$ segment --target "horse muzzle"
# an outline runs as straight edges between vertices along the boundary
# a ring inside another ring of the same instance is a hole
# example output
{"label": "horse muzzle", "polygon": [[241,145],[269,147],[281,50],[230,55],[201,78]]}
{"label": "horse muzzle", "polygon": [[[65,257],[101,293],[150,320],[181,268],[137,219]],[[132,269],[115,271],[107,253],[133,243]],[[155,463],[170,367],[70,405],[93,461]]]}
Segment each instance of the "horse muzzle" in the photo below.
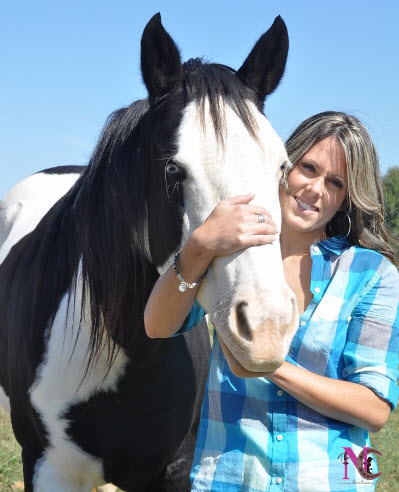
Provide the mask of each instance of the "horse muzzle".
{"label": "horse muzzle", "polygon": [[[277,287],[271,292],[264,292],[260,294],[242,291],[236,294],[232,300],[229,308],[216,315],[211,315],[211,320],[215,325],[223,349],[231,370],[238,375],[245,377],[245,372],[256,373],[266,373],[273,372],[283,363],[298,325],[298,310],[295,296],[288,286],[284,285],[279,288]],[[223,318],[228,312],[227,320]]]}

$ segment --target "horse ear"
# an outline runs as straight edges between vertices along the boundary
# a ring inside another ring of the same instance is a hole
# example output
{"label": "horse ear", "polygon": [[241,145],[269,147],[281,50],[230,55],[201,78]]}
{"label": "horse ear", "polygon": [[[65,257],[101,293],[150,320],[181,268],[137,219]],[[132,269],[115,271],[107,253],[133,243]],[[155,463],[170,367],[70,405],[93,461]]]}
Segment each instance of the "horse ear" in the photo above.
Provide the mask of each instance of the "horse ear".
{"label": "horse ear", "polygon": [[268,31],[262,35],[241,67],[238,71],[237,74],[247,85],[253,89],[262,103],[267,95],[271,94],[275,90],[282,78],[285,68],[289,44],[287,28],[282,18],[278,16]]}
{"label": "horse ear", "polygon": [[141,68],[143,80],[147,88],[151,102],[173,90],[181,81],[182,77],[182,66],[179,51],[173,40],[162,26],[160,12],[153,16],[144,29],[141,41]]}

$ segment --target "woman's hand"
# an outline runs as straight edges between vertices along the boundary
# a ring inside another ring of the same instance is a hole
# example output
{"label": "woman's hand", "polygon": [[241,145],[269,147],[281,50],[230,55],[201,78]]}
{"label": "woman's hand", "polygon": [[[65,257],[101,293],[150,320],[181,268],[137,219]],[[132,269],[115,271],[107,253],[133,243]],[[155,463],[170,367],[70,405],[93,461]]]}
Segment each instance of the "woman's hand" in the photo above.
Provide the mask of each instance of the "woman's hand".
{"label": "woman's hand", "polygon": [[[254,198],[253,194],[247,195],[240,195],[221,202],[217,205],[203,224],[197,229],[193,233],[191,238],[195,245],[202,254],[212,259],[217,256],[226,256],[248,247],[267,244],[271,244],[276,238],[278,230],[269,213],[266,209],[260,206],[248,205]],[[263,214],[265,222],[260,224],[257,213]]]}

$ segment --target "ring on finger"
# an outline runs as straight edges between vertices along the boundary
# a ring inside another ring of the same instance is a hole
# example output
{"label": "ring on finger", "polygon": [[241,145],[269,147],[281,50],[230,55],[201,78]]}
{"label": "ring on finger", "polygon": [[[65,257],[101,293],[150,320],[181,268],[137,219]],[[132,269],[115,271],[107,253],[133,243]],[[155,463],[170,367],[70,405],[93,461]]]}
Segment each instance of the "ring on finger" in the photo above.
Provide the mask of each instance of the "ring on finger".
{"label": "ring on finger", "polygon": [[263,223],[265,222],[265,218],[263,214],[261,213],[257,213],[258,219],[258,223]]}

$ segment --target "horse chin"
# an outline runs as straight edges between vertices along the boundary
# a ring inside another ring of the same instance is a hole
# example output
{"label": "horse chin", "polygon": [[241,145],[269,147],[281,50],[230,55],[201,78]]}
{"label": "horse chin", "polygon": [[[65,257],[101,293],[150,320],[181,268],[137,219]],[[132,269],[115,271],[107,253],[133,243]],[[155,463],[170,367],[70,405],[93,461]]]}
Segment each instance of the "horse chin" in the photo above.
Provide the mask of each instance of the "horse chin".
{"label": "horse chin", "polygon": [[234,375],[240,377],[245,378],[262,377],[266,377],[274,373],[281,365],[283,361],[279,364],[271,371],[265,371],[259,372],[246,369],[237,359],[232,353],[224,342],[221,336],[218,337],[219,341],[230,369]]}

